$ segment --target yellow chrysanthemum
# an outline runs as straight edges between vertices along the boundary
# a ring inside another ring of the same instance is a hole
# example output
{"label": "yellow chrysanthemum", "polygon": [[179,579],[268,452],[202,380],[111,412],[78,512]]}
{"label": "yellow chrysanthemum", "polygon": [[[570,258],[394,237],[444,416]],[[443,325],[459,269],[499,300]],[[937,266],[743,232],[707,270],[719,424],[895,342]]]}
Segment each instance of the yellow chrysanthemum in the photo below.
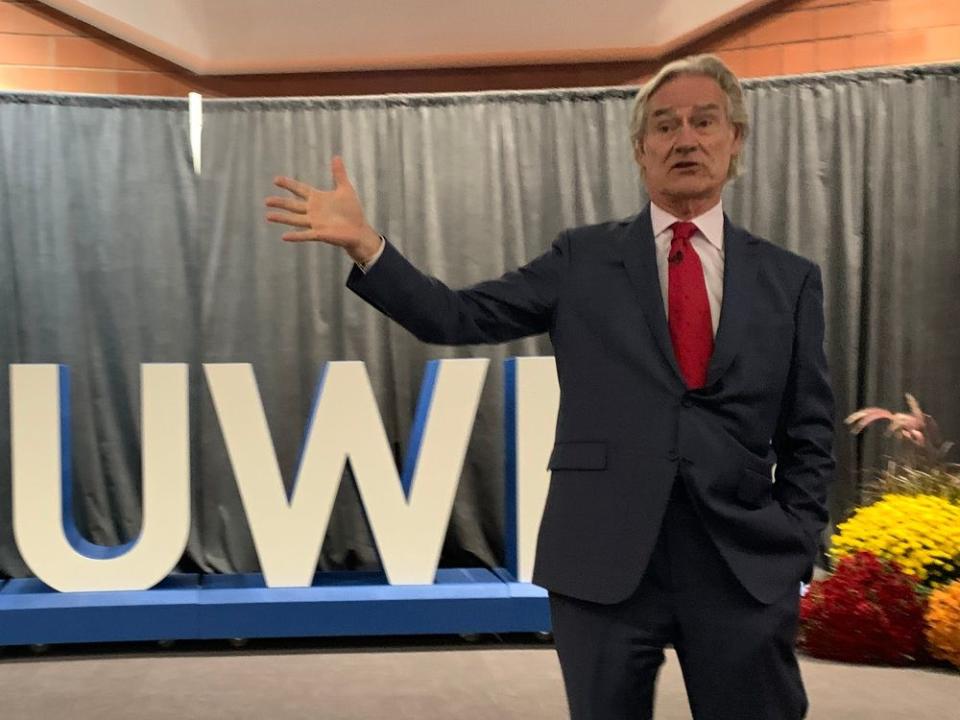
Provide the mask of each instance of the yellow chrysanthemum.
{"label": "yellow chrysanthemum", "polygon": [[867,551],[884,560],[896,562],[905,573],[912,575],[920,582],[930,587],[936,587],[960,576],[960,504],[932,495],[910,495],[888,494],[875,503],[858,509],[850,519],[839,525],[833,538],[830,554],[835,561],[859,551]]}
{"label": "yellow chrysanthemum", "polygon": [[929,598],[925,617],[926,623],[926,638],[932,656],[949,661],[960,670],[960,581],[956,581],[932,592]]}

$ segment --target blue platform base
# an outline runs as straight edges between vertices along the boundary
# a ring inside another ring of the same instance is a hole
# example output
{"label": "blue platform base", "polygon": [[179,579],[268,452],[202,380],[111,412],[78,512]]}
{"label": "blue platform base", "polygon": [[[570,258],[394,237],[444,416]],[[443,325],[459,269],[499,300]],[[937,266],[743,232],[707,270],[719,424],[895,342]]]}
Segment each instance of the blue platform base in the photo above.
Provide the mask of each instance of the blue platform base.
{"label": "blue platform base", "polygon": [[435,584],[423,586],[390,586],[382,573],[341,572],[318,574],[311,588],[266,588],[261,575],[172,575],[150,591],[58,593],[35,579],[0,580],[0,645],[15,645],[187,639],[308,637],[535,632],[550,631],[549,609],[546,591],[530,584],[515,582],[507,572],[472,569],[439,569]]}

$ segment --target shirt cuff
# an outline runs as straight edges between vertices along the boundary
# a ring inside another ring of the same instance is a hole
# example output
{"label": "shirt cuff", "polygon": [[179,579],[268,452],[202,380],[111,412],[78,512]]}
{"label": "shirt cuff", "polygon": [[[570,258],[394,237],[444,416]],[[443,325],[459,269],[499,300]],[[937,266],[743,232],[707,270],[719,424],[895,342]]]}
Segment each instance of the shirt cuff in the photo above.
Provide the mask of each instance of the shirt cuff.
{"label": "shirt cuff", "polygon": [[367,273],[380,258],[384,251],[386,243],[385,238],[381,235],[380,237],[381,243],[377,251],[369,260],[364,263],[357,262],[355,263],[362,273]]}

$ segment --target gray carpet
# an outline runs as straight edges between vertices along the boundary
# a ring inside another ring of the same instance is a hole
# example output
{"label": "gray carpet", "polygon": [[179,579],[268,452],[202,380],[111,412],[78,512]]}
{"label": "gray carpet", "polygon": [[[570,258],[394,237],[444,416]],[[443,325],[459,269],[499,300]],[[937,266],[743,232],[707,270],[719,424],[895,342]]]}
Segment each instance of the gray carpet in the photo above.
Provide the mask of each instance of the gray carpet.
{"label": "gray carpet", "polygon": [[[550,720],[566,718],[559,668],[552,647],[533,645],[433,646],[421,643],[410,648],[258,646],[236,651],[225,644],[194,649],[119,649],[108,655],[53,649],[48,655],[36,657],[23,649],[0,651],[0,717],[4,720],[68,718],[75,720],[189,719],[282,720],[306,718],[328,720],[356,720],[365,719]],[[943,720],[960,717],[960,674],[946,669],[900,669],[843,665],[803,659],[803,673],[812,702],[812,720]],[[676,657],[671,653],[660,677],[657,720],[690,719]]]}

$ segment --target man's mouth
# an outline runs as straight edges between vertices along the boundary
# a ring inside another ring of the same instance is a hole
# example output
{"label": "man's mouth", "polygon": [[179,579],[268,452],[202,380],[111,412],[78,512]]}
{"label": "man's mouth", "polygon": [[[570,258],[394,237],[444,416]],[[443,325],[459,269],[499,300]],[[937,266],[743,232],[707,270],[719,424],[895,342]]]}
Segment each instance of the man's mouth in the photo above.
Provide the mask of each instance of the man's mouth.
{"label": "man's mouth", "polygon": [[671,168],[673,170],[684,170],[693,169],[699,166],[699,163],[692,161],[681,161],[673,164]]}

